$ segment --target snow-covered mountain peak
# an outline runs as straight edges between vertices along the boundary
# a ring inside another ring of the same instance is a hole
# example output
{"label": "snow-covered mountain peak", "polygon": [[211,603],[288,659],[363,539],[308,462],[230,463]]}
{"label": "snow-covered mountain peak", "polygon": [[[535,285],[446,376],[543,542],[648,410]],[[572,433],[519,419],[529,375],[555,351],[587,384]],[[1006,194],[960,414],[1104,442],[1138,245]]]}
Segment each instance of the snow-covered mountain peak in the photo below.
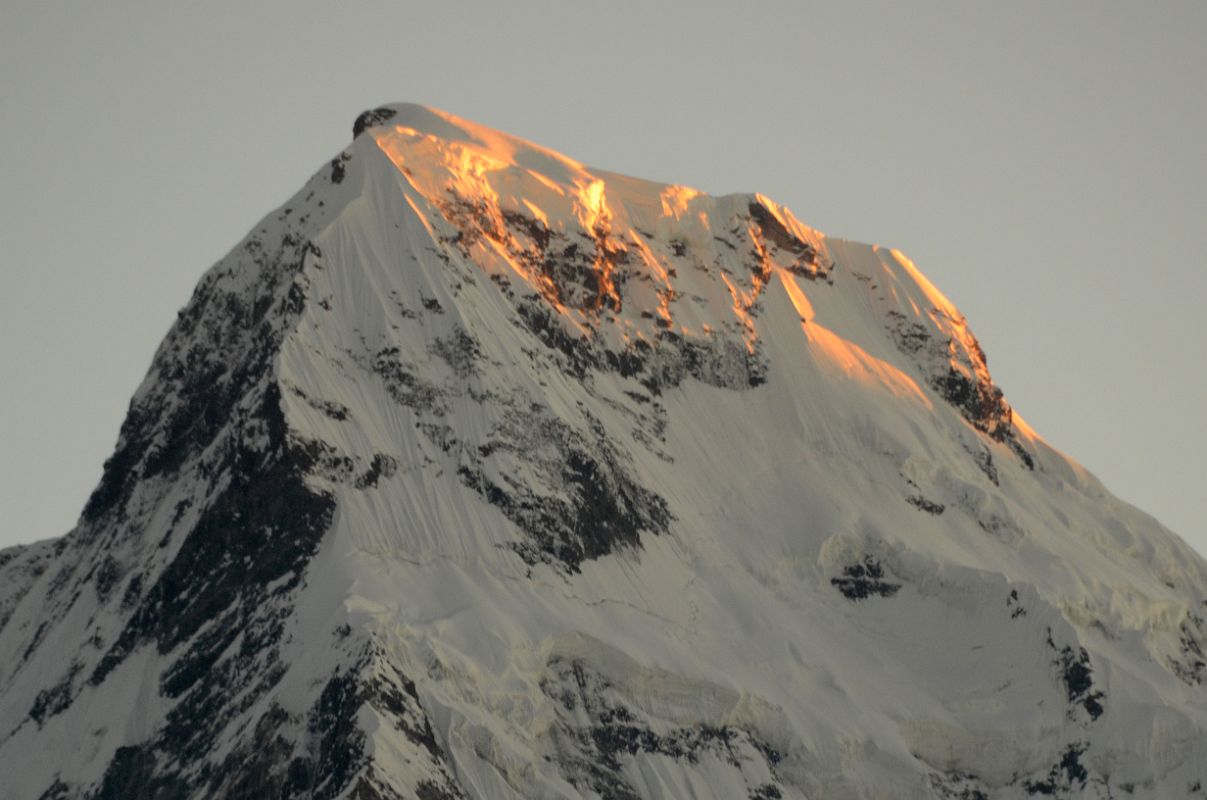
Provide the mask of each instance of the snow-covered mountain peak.
{"label": "snow-covered mountain peak", "polygon": [[20,798],[220,797],[495,798],[965,798],[1202,796],[1207,758],[1207,564],[1155,521],[1122,503],[1025,426],[996,387],[966,319],[899,251],[825,237],[761,194],[722,196],[616,175],[434,109],[400,103],[360,114],[350,144],[205,275],[157,352],[78,527],[62,539],[0,553],[0,796]]}
{"label": "snow-covered mountain peak", "polygon": [[[808,355],[849,378],[925,404],[930,401],[917,380],[932,384],[961,407],[969,420],[999,440],[1019,444],[1035,435],[1012,423],[1012,412],[993,384],[980,348],[957,309],[898,251],[826,239],[769,198],[754,193],[712,197],[689,187],[661,184],[587,168],[574,159],[434,109],[404,104],[364,112],[354,128],[365,133],[361,148],[375,147],[397,170],[396,188],[436,241],[454,243],[462,259],[494,280],[521,285],[539,295],[571,337],[586,334],[613,354],[680,338],[714,349],[740,344],[758,365],[762,334],[758,320],[765,305],[790,306],[798,313]],[[847,250],[854,264],[845,274],[833,275],[833,246]],[[762,375],[756,366],[747,377],[757,383]]]}
{"label": "snow-covered mountain peak", "polygon": [[542,146],[428,106],[408,103],[400,103],[380,107],[362,114],[354,126],[354,133],[378,127],[416,139],[436,140],[438,146],[460,153],[470,152],[487,161],[516,167],[540,175],[546,180],[564,186],[591,181],[590,173],[579,163],[561,154]]}

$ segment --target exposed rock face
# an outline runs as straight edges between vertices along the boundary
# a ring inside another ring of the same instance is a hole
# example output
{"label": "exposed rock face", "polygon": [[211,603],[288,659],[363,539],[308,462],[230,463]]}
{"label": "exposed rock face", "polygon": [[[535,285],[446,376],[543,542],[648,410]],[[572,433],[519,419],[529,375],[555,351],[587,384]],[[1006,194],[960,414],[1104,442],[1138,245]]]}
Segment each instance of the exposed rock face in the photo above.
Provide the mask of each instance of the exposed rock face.
{"label": "exposed rock face", "polygon": [[363,111],[355,120],[353,126],[353,138],[359,137],[367,128],[380,125],[392,118],[396,115],[397,111],[389,107],[379,107],[379,108]]}
{"label": "exposed rock face", "polygon": [[428,108],[400,105],[367,111],[354,122],[354,141],[205,276],[157,353],[78,527],[63,538],[0,553],[0,795],[16,798],[816,798],[1180,797],[1202,795],[1207,761],[1207,566],[1176,537],[1122,502],[1032,432],[1004,399],[964,318],[899,252],[822,237],[764,196],[715,196],[588,169],[566,157]]}

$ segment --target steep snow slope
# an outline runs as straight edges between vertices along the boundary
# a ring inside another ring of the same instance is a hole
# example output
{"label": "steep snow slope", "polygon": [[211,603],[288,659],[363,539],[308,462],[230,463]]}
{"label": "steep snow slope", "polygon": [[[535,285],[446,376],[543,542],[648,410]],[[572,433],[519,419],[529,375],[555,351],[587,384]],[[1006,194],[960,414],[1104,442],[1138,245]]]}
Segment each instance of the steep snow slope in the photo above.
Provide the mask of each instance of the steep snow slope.
{"label": "steep snow slope", "polygon": [[352,144],[202,279],[135,396],[114,455],[77,528],[64,539],[0,554],[0,769],[6,797],[904,798],[1202,796],[1207,775],[1207,567],[1186,545],[1043,442],[1005,402],[963,317],[899,252],[824,237],[760,195],[716,196],[594,170],[548,150],[423,106],[397,105],[362,114]]}

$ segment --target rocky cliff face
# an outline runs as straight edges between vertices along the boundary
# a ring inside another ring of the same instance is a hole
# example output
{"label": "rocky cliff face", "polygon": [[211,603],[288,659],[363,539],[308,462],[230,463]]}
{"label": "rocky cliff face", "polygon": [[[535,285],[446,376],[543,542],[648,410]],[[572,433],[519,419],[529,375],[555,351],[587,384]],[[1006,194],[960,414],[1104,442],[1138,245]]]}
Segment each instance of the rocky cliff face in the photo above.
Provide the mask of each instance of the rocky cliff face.
{"label": "rocky cliff face", "polygon": [[399,104],[361,114],[352,143],[203,278],[140,385],[101,483],[67,537],[0,553],[0,795],[17,798],[355,797],[359,798],[712,797],[1175,797],[1203,795],[1207,758],[1207,566],[1174,535],[1117,499],[1028,428],[1004,399],[964,318],[899,252],[824,237],[761,195],[714,196],[594,170],[548,150],[429,108]]}

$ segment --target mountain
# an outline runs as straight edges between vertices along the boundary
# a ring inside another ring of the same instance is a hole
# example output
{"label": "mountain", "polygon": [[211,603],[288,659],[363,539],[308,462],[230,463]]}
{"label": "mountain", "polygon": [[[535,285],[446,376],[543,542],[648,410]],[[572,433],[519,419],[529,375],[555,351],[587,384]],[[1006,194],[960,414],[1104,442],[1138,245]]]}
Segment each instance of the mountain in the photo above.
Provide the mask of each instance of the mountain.
{"label": "mountain", "polygon": [[1118,499],[1029,428],[995,385],[965,317],[898,251],[824,237],[760,194],[718,196],[591,169],[555,152],[421,105],[390,105],[360,115],[352,143],[203,277],[137,388],[115,450],[75,529],[63,538],[0,552],[0,796],[17,800],[76,798],[850,798],[1207,797],[1207,564],[1175,535]]}

